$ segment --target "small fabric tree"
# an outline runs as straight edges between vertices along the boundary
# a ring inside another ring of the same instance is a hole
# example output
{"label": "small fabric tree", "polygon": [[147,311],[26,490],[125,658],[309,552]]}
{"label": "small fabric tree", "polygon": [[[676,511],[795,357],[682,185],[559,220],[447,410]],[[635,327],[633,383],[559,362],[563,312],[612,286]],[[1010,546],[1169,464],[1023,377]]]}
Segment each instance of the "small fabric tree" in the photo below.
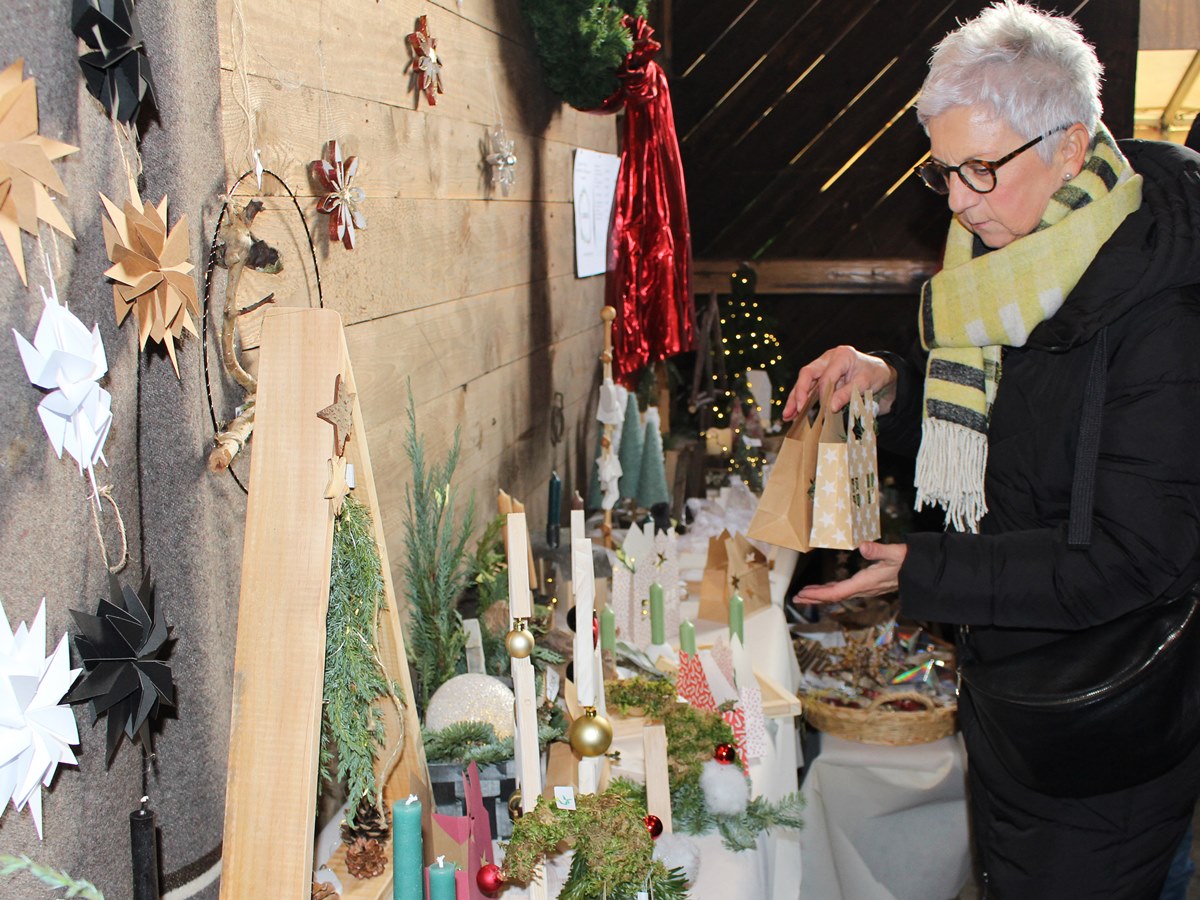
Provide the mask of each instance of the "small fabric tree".
{"label": "small fabric tree", "polygon": [[619,492],[622,499],[637,500],[643,450],[643,431],[636,394],[631,391],[627,397],[624,422],[621,431],[618,456],[622,471],[619,487]]}
{"label": "small fabric tree", "polygon": [[638,506],[648,509],[658,503],[669,502],[671,498],[666,481],[665,463],[658,408],[652,406],[647,409],[637,500]]}

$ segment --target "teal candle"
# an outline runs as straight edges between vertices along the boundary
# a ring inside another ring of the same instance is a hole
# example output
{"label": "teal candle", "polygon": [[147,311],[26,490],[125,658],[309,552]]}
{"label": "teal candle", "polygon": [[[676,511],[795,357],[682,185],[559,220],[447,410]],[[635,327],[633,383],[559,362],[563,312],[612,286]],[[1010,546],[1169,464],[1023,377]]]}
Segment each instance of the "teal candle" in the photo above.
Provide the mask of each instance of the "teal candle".
{"label": "teal candle", "polygon": [[664,594],[662,586],[657,583],[652,583],[649,590],[651,627],[651,641],[655,646],[665,643],[665,615]]}
{"label": "teal candle", "polygon": [[730,597],[729,604],[729,629],[731,638],[735,634],[744,645],[745,640],[744,635],[744,601],[736,592]]}
{"label": "teal candle", "polygon": [[680,648],[682,652],[694,657],[697,651],[694,625],[689,620],[685,620],[680,623]]}
{"label": "teal candle", "polygon": [[456,866],[452,863],[446,864],[444,856],[439,856],[435,862],[428,867],[429,900],[456,900]]}
{"label": "teal candle", "polygon": [[615,613],[611,607],[605,607],[599,613],[601,649],[605,651],[615,651],[616,638]]}
{"label": "teal candle", "polygon": [[421,829],[422,817],[422,805],[416,795],[410,795],[406,801],[393,803],[393,900],[424,900],[423,842]]}

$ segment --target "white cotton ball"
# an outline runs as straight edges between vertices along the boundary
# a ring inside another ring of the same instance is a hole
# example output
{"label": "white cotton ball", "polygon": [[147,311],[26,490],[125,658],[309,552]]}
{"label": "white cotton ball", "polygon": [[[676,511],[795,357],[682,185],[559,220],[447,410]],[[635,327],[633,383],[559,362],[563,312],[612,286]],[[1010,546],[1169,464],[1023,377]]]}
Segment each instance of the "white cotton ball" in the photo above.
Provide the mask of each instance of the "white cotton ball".
{"label": "white cotton ball", "polygon": [[688,885],[695,884],[698,876],[700,857],[698,845],[686,835],[673,833],[662,833],[655,841],[653,857],[663,863],[667,869],[682,869]]}
{"label": "white cotton ball", "polygon": [[721,815],[739,815],[746,810],[749,800],[750,784],[741,767],[736,764],[723,764],[713,759],[705,762],[701,775],[700,781],[708,809],[711,813]]}

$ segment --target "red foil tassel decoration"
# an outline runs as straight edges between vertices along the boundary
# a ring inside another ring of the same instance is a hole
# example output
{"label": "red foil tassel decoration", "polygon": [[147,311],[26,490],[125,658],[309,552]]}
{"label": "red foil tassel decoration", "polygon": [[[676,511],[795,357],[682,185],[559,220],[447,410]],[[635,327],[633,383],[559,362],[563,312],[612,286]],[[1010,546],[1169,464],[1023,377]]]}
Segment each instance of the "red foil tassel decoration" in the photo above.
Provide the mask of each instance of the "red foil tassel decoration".
{"label": "red foil tassel decoration", "polygon": [[620,171],[616,189],[606,282],[606,304],[617,309],[613,332],[615,379],[629,388],[636,387],[637,375],[645,365],[694,348],[695,332],[691,285],[691,240],[684,176],[666,73],[652,58],[662,49],[645,19],[626,16],[624,23],[632,33],[634,45],[617,74],[622,87],[595,111],[609,113],[625,107]]}

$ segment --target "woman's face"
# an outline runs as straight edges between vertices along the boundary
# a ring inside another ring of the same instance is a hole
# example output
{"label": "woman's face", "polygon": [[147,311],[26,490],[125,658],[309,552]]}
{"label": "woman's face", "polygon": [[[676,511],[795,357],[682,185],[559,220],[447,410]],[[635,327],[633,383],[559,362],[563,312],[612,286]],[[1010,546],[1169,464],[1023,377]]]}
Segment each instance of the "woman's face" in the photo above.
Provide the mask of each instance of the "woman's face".
{"label": "woman's face", "polygon": [[[980,238],[987,247],[998,249],[1033,231],[1040,221],[1052,195],[1063,184],[1064,166],[1057,152],[1051,165],[1044,162],[1034,146],[1014,158],[996,170],[996,187],[990,193],[980,194],[967,187],[955,172],[949,176],[948,205],[961,224]],[[956,166],[968,159],[995,161],[1003,158],[1027,142],[1028,138],[1019,135],[986,105],[953,107],[928,122],[932,158],[945,165]]]}

